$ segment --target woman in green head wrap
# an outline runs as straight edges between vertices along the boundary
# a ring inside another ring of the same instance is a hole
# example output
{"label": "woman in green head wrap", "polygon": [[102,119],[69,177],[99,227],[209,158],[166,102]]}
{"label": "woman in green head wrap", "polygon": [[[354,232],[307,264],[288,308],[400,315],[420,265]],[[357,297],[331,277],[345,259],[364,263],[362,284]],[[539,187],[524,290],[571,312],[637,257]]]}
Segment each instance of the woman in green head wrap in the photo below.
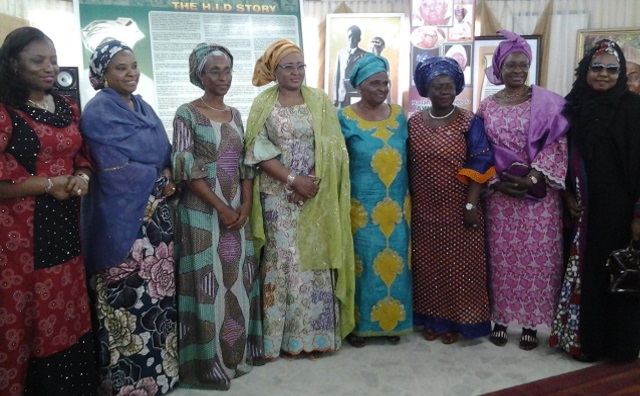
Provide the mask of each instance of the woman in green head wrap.
{"label": "woman in green head wrap", "polygon": [[400,340],[399,336],[413,331],[412,312],[411,276],[408,264],[409,234],[408,213],[410,209],[409,204],[406,142],[408,137],[406,116],[400,106],[386,103],[390,87],[387,62],[385,58],[368,53],[355,64],[350,76],[350,81],[362,100],[338,111],[338,116],[349,153],[350,161],[352,230],[357,264],[355,302],[358,314],[354,331],[346,339],[355,347],[364,347],[364,337],[386,336],[390,343],[395,344]]}
{"label": "woman in green head wrap", "polygon": [[305,66],[300,47],[285,39],[273,43],[257,61],[252,84],[262,86],[274,81],[278,83],[265,90],[254,100],[248,119],[246,164],[260,167],[254,185],[254,204],[251,217],[256,247],[264,247],[261,264],[263,280],[263,321],[265,356],[272,359],[282,354],[295,355],[307,352],[311,358],[318,358],[322,352],[339,349],[342,339],[353,328],[353,247],[350,233],[348,157],[334,107],[324,91],[304,86]]}
{"label": "woman in green head wrap", "polygon": [[[172,161],[175,181],[183,187],[177,209],[177,249],[179,257],[178,292],[179,317],[181,328],[186,329],[179,346],[180,380],[182,386],[207,389],[228,389],[232,379],[250,371],[253,365],[263,364],[263,343],[261,332],[258,271],[248,218],[252,201],[253,169],[244,165],[244,131],[241,116],[238,110],[225,104],[224,99],[232,83],[233,57],[227,49],[219,45],[202,43],[195,47],[189,58],[190,81],[204,91],[202,96],[178,108],[173,122],[174,130]],[[203,288],[203,284],[220,287]],[[217,375],[211,376],[212,370],[216,370]]]}

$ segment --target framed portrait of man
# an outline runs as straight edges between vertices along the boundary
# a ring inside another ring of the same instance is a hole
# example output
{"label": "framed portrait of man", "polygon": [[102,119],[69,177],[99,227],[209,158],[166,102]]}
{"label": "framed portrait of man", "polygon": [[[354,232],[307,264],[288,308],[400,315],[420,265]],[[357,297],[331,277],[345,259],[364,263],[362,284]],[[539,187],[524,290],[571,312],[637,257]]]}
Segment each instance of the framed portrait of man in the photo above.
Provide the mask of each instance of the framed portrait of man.
{"label": "framed portrait of man", "polygon": [[399,13],[365,14],[345,13],[347,14],[328,14],[326,18],[325,65],[325,89],[337,108],[342,108],[361,100],[357,90],[352,86],[349,77],[352,69],[356,62],[367,52],[371,52],[387,59],[389,66],[389,75],[391,86],[388,103],[401,104],[402,98],[401,94],[402,90],[398,75],[405,75],[400,71],[407,67],[401,60],[406,50],[406,29],[404,25],[404,14]]}

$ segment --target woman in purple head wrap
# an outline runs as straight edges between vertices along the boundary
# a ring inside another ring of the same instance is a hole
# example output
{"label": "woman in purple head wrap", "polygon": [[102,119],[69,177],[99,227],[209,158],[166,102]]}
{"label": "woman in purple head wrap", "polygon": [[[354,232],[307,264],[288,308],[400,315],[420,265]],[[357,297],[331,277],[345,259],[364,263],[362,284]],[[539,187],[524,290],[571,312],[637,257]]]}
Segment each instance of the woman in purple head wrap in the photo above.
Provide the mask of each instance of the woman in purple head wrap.
{"label": "woman in purple head wrap", "polygon": [[507,325],[515,322],[523,327],[519,345],[521,349],[530,350],[538,345],[536,326],[551,324],[562,272],[562,210],[560,193],[564,186],[567,164],[567,151],[565,134],[569,124],[562,115],[564,100],[558,95],[542,88],[526,84],[532,55],[530,47],[523,38],[512,32],[500,30],[507,40],[500,43],[493,56],[492,66],[485,72],[490,81],[505,88],[482,101],[477,114],[483,117],[487,135],[495,156],[497,174],[489,181],[490,189],[486,204],[488,250],[491,273],[492,317],[495,325],[489,339],[498,347],[507,344]]}
{"label": "woman in purple head wrap", "polygon": [[102,42],[91,55],[90,74],[92,86],[99,91],[87,104],[80,119],[81,132],[88,144],[96,169],[87,195],[82,200],[82,225],[83,247],[90,279],[89,283],[95,319],[94,328],[97,338],[100,381],[98,395],[128,394],[142,388],[149,394],[163,395],[169,392],[178,382],[176,293],[172,213],[167,199],[177,190],[170,176],[170,161],[171,145],[162,123],[151,106],[135,93],[140,75],[135,55],[130,47],[117,40]]}
{"label": "woman in purple head wrap", "polygon": [[482,121],[470,112],[454,105],[455,98],[464,88],[464,75],[455,59],[435,56],[419,62],[414,73],[414,80],[419,93],[431,101],[432,107],[414,114],[409,120],[409,167],[412,198],[412,255],[414,290],[414,324],[424,327],[423,337],[430,342],[442,335],[442,343],[449,344],[456,342],[460,336],[468,339],[488,335],[491,329],[487,280],[487,263],[484,251],[484,231],[482,210],[478,203],[482,185],[494,175],[493,156],[486,138]]}
{"label": "woman in purple head wrap", "polygon": [[[386,103],[390,87],[387,59],[367,52],[354,66],[350,75],[350,82],[359,93],[361,100],[338,111],[338,116],[350,158],[351,202],[352,231],[356,261],[361,264],[356,276],[355,301],[358,314],[355,328],[345,339],[355,347],[364,347],[365,337],[385,336],[392,345],[400,342],[400,336],[413,332],[412,309],[411,274],[409,267],[409,222],[405,213],[409,212],[407,163],[406,159],[407,121],[401,106]],[[389,273],[382,268],[394,268],[392,278],[384,275]]]}

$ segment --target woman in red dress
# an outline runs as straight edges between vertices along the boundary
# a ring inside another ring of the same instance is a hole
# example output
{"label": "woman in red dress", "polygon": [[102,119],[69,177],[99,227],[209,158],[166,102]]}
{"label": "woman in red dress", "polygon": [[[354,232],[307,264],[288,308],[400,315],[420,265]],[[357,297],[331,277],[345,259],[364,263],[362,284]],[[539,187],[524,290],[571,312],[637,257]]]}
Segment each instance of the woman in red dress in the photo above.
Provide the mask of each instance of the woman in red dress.
{"label": "woman in red dress", "polygon": [[89,395],[95,393],[96,381],[94,350],[84,264],[80,251],[79,224],[79,198],[87,193],[91,175],[90,162],[81,149],[82,141],[78,128],[79,110],[71,100],[51,93],[53,82],[59,70],[55,49],[51,40],[38,29],[25,27],[10,32],[0,50],[0,395],[40,394],[63,395]]}

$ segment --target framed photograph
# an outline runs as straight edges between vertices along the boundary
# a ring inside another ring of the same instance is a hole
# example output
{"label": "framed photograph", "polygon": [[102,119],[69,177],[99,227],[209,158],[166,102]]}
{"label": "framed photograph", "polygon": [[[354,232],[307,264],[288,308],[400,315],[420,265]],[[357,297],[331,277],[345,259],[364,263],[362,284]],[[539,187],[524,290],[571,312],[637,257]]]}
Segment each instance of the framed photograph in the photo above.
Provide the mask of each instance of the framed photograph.
{"label": "framed photograph", "polygon": [[578,31],[577,50],[576,56],[578,63],[587,51],[598,41],[602,39],[608,39],[614,41],[622,48],[626,45],[629,45],[640,51],[640,29],[636,28],[628,28],[626,29],[608,29],[590,30],[582,29]]}
{"label": "framed photograph", "polygon": [[[475,112],[479,106],[480,102],[487,97],[497,92],[503,88],[502,84],[498,86],[491,83],[485,75],[485,70],[491,66],[493,54],[500,42],[505,38],[501,36],[476,36],[473,46],[473,69],[474,73],[473,80],[473,111]],[[540,72],[541,54],[540,49],[541,39],[541,35],[528,35],[522,36],[532,48],[532,61],[529,70],[527,84],[538,84],[540,77]]]}
{"label": "framed photograph", "polygon": [[441,26],[450,27],[453,25],[454,17],[454,0],[412,0],[412,27],[421,26],[425,25],[430,26]]}
{"label": "framed photograph", "polygon": [[338,108],[345,107],[360,100],[357,89],[352,87],[349,78],[352,69],[356,62],[367,52],[372,52],[387,59],[389,66],[389,75],[391,86],[388,103],[401,104],[402,100],[399,75],[405,75],[400,68],[405,66],[401,61],[407,42],[404,27],[404,14],[400,13],[361,14],[351,13],[327,14],[326,19],[325,64],[325,90]]}

